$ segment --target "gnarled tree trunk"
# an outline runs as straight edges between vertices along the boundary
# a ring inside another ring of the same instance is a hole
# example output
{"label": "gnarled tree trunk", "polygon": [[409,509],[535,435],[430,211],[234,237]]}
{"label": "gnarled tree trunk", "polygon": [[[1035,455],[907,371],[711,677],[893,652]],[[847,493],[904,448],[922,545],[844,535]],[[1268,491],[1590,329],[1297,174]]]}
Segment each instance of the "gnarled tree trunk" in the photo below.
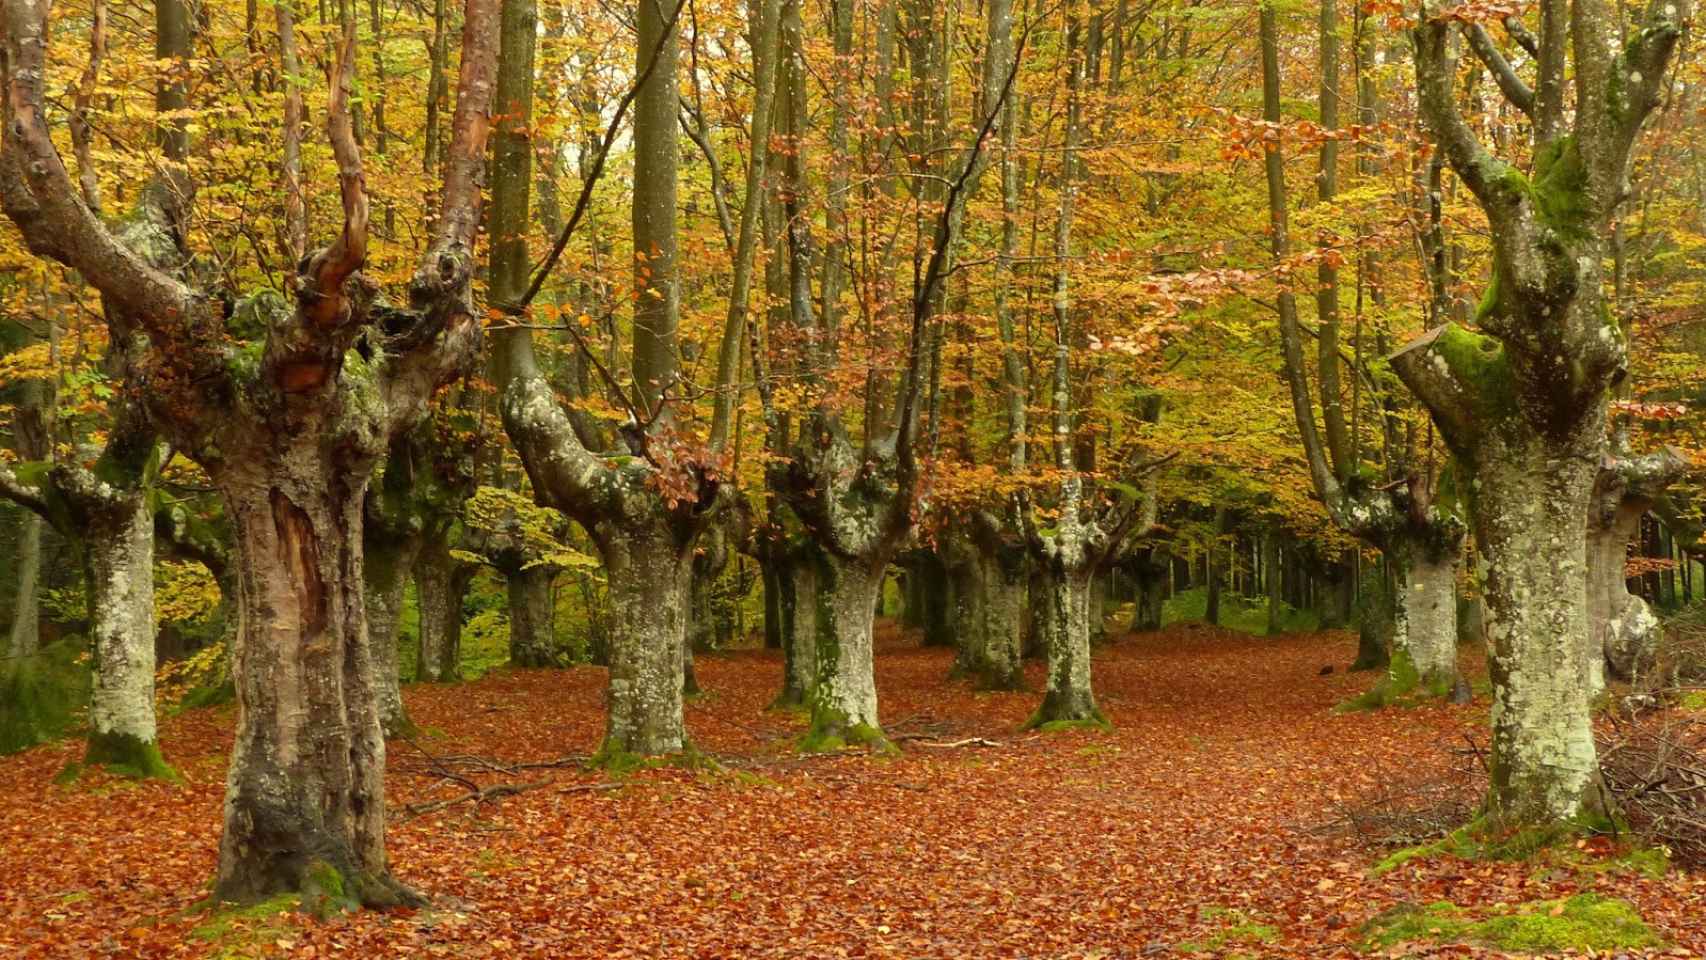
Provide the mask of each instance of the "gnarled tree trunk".
{"label": "gnarled tree trunk", "polygon": [[385,747],[378,710],[377,679],[368,641],[363,594],[362,479],[321,460],[311,443],[278,452],[277,469],[250,469],[238,463],[216,475],[235,534],[239,590],[245,615],[232,658],[240,721],[232,756],[215,894],[221,900],[251,901],[288,889],[337,903],[395,904],[414,897],[390,877],[384,845],[385,809],[383,790]]}
{"label": "gnarled tree trunk", "polygon": [[1606,673],[1620,680],[1633,680],[1637,674],[1651,667],[1661,625],[1643,598],[1628,593],[1625,566],[1628,543],[1638,534],[1640,522],[1664,488],[1680,476],[1686,462],[1678,453],[1668,449],[1641,457],[1607,456],[1596,475],[1592,507],[1587,528],[1587,584],[1589,615],[1593,630],[1590,640],[1590,670],[1594,691],[1603,689]]}

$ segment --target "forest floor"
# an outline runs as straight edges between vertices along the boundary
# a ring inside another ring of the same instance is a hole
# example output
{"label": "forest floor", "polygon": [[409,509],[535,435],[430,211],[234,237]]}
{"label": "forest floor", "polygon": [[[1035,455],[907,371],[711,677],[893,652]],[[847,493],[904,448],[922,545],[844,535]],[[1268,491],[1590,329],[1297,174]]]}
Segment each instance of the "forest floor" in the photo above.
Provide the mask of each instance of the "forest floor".
{"label": "forest floor", "polygon": [[[62,787],[53,778],[82,748],[71,741],[0,759],[0,957],[41,957],[1031,957],[1505,955],[1478,945],[1369,945],[1365,923],[1409,904],[1456,903],[1407,916],[1436,937],[1463,930],[1461,918],[1533,913],[1566,923],[1566,898],[1583,891],[1630,900],[1664,943],[1616,956],[1695,956],[1706,952],[1706,875],[1641,873],[1595,842],[1541,862],[1474,862],[1428,856],[1377,875],[1372,868],[1392,850],[1369,840],[1404,820],[1376,818],[1384,799],[1411,798],[1448,809],[1476,792],[1467,745],[1486,741],[1487,701],[1339,715],[1330,708],[1368,687],[1373,675],[1344,673],[1355,639],[1337,632],[1266,639],[1185,625],[1097,648],[1095,683],[1115,730],[1019,733],[1037,694],[982,694],[946,679],[952,652],[911,645],[888,626],[876,662],[884,722],[901,755],[797,756],[800,717],[766,710],[780,679],[780,654],[755,651],[700,657],[697,674],[707,693],[687,707],[690,733],[722,769],[651,768],[618,779],[574,765],[492,769],[585,756],[601,735],[603,671],[496,671],[469,685],[408,687],[404,697],[424,736],[391,745],[389,851],[399,877],[433,897],[432,908],[312,920],[299,914],[210,914],[205,900],[216,857],[231,707],[185,711],[162,723],[162,747],[187,781],[181,786],[91,776]],[[468,793],[434,771],[448,768],[480,785],[529,784],[530,789],[479,806],[465,801],[412,817],[406,808]]]}

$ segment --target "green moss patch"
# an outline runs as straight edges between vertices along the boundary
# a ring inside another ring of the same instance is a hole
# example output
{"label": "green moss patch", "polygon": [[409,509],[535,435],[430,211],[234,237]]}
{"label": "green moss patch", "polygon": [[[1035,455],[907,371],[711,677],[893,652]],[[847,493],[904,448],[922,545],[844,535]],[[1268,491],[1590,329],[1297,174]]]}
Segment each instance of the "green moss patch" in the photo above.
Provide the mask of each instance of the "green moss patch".
{"label": "green moss patch", "polygon": [[1442,901],[1426,905],[1402,904],[1381,913],[1362,927],[1367,949],[1382,949],[1409,942],[1464,943],[1508,951],[1538,953],[1569,950],[1595,951],[1662,946],[1663,939],[1644,922],[1635,907],[1626,901],[1584,892],[1566,899],[1542,901],[1484,910],[1464,908]]}
{"label": "green moss patch", "polygon": [[302,899],[294,894],[283,894],[249,905],[220,905],[190,931],[188,938],[211,946],[211,956],[217,960],[247,960],[268,955],[268,951],[275,951],[278,940],[293,940],[298,929],[291,917],[301,909]]}
{"label": "green moss patch", "polygon": [[1450,685],[1444,678],[1438,676],[1424,685],[1410,653],[1402,648],[1394,650],[1387,674],[1369,690],[1335,707],[1335,712],[1344,713],[1377,710],[1389,707],[1412,707],[1439,700],[1451,694]]}
{"label": "green moss patch", "polygon": [[164,759],[157,742],[142,740],[126,733],[90,733],[84,763],[86,767],[99,766],[116,775],[139,779],[160,779],[172,782],[181,782],[179,775]]}
{"label": "green moss patch", "polygon": [[1280,933],[1277,927],[1270,924],[1258,922],[1243,912],[1235,909],[1217,906],[1207,906],[1200,909],[1199,918],[1206,921],[1218,921],[1224,924],[1222,928],[1203,939],[1186,941],[1176,944],[1175,949],[1182,953],[1212,953],[1225,956],[1230,948],[1271,943],[1279,938]]}
{"label": "green moss patch", "polygon": [[1547,825],[1510,828],[1488,818],[1481,818],[1454,831],[1438,841],[1402,849],[1385,858],[1372,869],[1372,875],[1379,876],[1414,860],[1445,856],[1466,860],[1518,861],[1530,859],[1543,852],[1561,849],[1566,842],[1588,835],[1607,832],[1613,825],[1585,816],[1577,820]]}

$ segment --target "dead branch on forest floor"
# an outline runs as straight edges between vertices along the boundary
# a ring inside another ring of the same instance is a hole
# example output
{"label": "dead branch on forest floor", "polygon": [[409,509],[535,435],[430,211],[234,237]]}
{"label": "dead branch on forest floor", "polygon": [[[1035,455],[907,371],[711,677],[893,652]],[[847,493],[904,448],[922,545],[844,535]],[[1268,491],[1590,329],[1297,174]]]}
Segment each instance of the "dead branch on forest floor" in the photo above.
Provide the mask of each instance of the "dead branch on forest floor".
{"label": "dead branch on forest floor", "polygon": [[1440,747],[1454,760],[1446,770],[1383,783],[1376,793],[1337,803],[1334,818],[1309,828],[1312,833],[1349,835],[1363,843],[1386,847],[1408,846],[1437,840],[1473,818],[1485,791],[1486,779],[1485,747],[1465,735],[1466,747]]}
{"label": "dead branch on forest floor", "polygon": [[1674,862],[1695,869],[1706,865],[1706,719],[1670,710],[1652,711],[1612,712],[1610,724],[1598,734],[1602,781],[1633,830],[1645,843],[1668,848]]}

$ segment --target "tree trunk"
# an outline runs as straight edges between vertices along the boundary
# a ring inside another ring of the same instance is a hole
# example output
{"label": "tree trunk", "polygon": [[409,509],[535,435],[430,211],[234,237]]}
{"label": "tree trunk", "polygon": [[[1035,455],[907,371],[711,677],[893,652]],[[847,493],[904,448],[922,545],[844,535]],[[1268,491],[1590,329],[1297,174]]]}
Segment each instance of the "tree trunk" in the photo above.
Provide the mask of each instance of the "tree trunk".
{"label": "tree trunk", "polygon": [[15,587],[12,598],[7,656],[13,660],[34,654],[39,645],[39,607],[38,588],[41,568],[43,519],[29,509],[18,509],[17,564],[14,569]]}
{"label": "tree trunk", "polygon": [[842,557],[820,548],[805,565],[815,566],[816,592],[799,591],[796,599],[806,606],[795,615],[813,626],[815,671],[806,699],[811,715],[811,727],[804,749],[829,749],[848,743],[883,742],[877,711],[872,630],[874,601],[888,557]]}
{"label": "tree trunk", "polygon": [[788,629],[784,609],[784,589],[790,589],[792,574],[788,564],[782,559],[780,547],[772,547],[760,558],[764,607],[764,645],[766,649],[783,649]]}
{"label": "tree trunk", "polygon": [[1423,550],[1413,555],[1402,566],[1402,578],[1395,596],[1393,646],[1389,667],[1389,681],[1401,692],[1419,688],[1437,696],[1449,695],[1458,681],[1457,659],[1456,576],[1454,558],[1434,559]]}
{"label": "tree trunk", "polygon": [[[819,548],[807,538],[796,543],[790,543],[777,552],[784,552],[789,559],[779,576],[780,585],[778,601],[784,646],[784,684],[774,705],[784,707],[804,707],[816,677],[816,620],[810,613],[810,605],[817,601],[819,564],[815,556]],[[808,605],[803,616],[800,604],[802,600]]]}
{"label": "tree trunk", "polygon": [[428,535],[417,558],[415,577],[420,615],[420,649],[417,661],[417,681],[452,682],[461,679],[460,639],[462,624],[463,598],[473,574],[472,567],[450,556],[449,545],[442,537]]}
{"label": "tree trunk", "polygon": [[1267,590],[1267,614],[1266,635],[1275,636],[1282,631],[1281,599],[1282,587],[1281,564],[1281,552],[1278,533],[1271,530],[1264,533],[1264,553],[1263,564]]}
{"label": "tree trunk", "polygon": [[420,546],[420,536],[386,537],[368,536],[364,543],[364,565],[366,614],[377,690],[379,719],[386,736],[393,736],[413,730],[401,697],[398,663],[398,644],[407,587]]}
{"label": "tree trunk", "polygon": [[1065,569],[1058,563],[1043,562],[1034,565],[1031,583],[1043,642],[1047,651],[1047,686],[1042,703],[1027,725],[1033,727],[1055,722],[1085,722],[1102,724],[1107,721],[1096,705],[1091,686],[1089,614],[1091,577],[1088,572]]}
{"label": "tree trunk", "polygon": [[613,618],[608,689],[606,738],[599,752],[606,757],[620,754],[655,755],[679,752],[687,746],[682,698],[683,664],[691,563],[668,530],[629,529],[620,537],[608,538],[604,551]]}
{"label": "tree trunk", "polygon": [[978,690],[1020,690],[1025,686],[1021,663],[1025,614],[1027,566],[1023,549],[1001,545],[990,551],[986,545],[973,542],[950,568],[956,579],[955,597],[959,600],[958,632],[959,644],[953,675],[971,678]]}
{"label": "tree trunk", "polygon": [[330,468],[298,457],[292,471],[217,477],[234,531],[243,618],[233,657],[239,723],[229,773],[215,897],[248,903],[282,892],[301,892],[314,908],[359,904],[379,907],[419,900],[390,877],[384,845],[385,808],[383,786],[385,751],[363,605],[362,485]]}
{"label": "tree trunk", "polygon": [[555,646],[552,621],[551,588],[557,569],[547,564],[538,564],[510,572],[506,576],[509,622],[509,653],[511,666],[527,668],[556,666]]}
{"label": "tree trunk", "polygon": [[1606,671],[1620,680],[1631,680],[1650,669],[1662,627],[1644,599],[1628,593],[1625,564],[1628,543],[1640,530],[1641,520],[1666,487],[1681,475],[1685,461],[1669,448],[1640,457],[1608,456],[1596,474],[1587,534],[1587,603],[1593,632],[1589,638],[1591,653],[1590,673],[1596,694],[1603,687]]}
{"label": "tree trunk", "polygon": [[172,776],[157,747],[154,692],[155,664],[153,592],[153,518],[142,490],[121,494],[93,509],[87,507],[95,498],[79,498],[86,506],[85,548],[87,552],[90,624],[94,666],[89,713],[89,731],[86,763],[121,767],[145,776]]}
{"label": "tree trunk", "polygon": [[1135,575],[1136,584],[1133,614],[1130,629],[1133,633],[1159,630],[1162,626],[1163,608],[1170,568],[1165,558],[1157,564],[1152,553],[1150,557],[1145,559]]}
{"label": "tree trunk", "polygon": [[[1586,510],[1596,467],[1591,459],[1548,448],[1536,439],[1523,444],[1490,430],[1475,461],[1477,543],[1488,563],[1486,590],[1490,621],[1489,666],[1494,683],[1491,811],[1514,823],[1554,823],[1603,806],[1591,719],[1593,664],[1601,655],[1583,639],[1592,636],[1587,599]],[[1577,444],[1594,450],[1603,421],[1589,417],[1594,441]]]}

